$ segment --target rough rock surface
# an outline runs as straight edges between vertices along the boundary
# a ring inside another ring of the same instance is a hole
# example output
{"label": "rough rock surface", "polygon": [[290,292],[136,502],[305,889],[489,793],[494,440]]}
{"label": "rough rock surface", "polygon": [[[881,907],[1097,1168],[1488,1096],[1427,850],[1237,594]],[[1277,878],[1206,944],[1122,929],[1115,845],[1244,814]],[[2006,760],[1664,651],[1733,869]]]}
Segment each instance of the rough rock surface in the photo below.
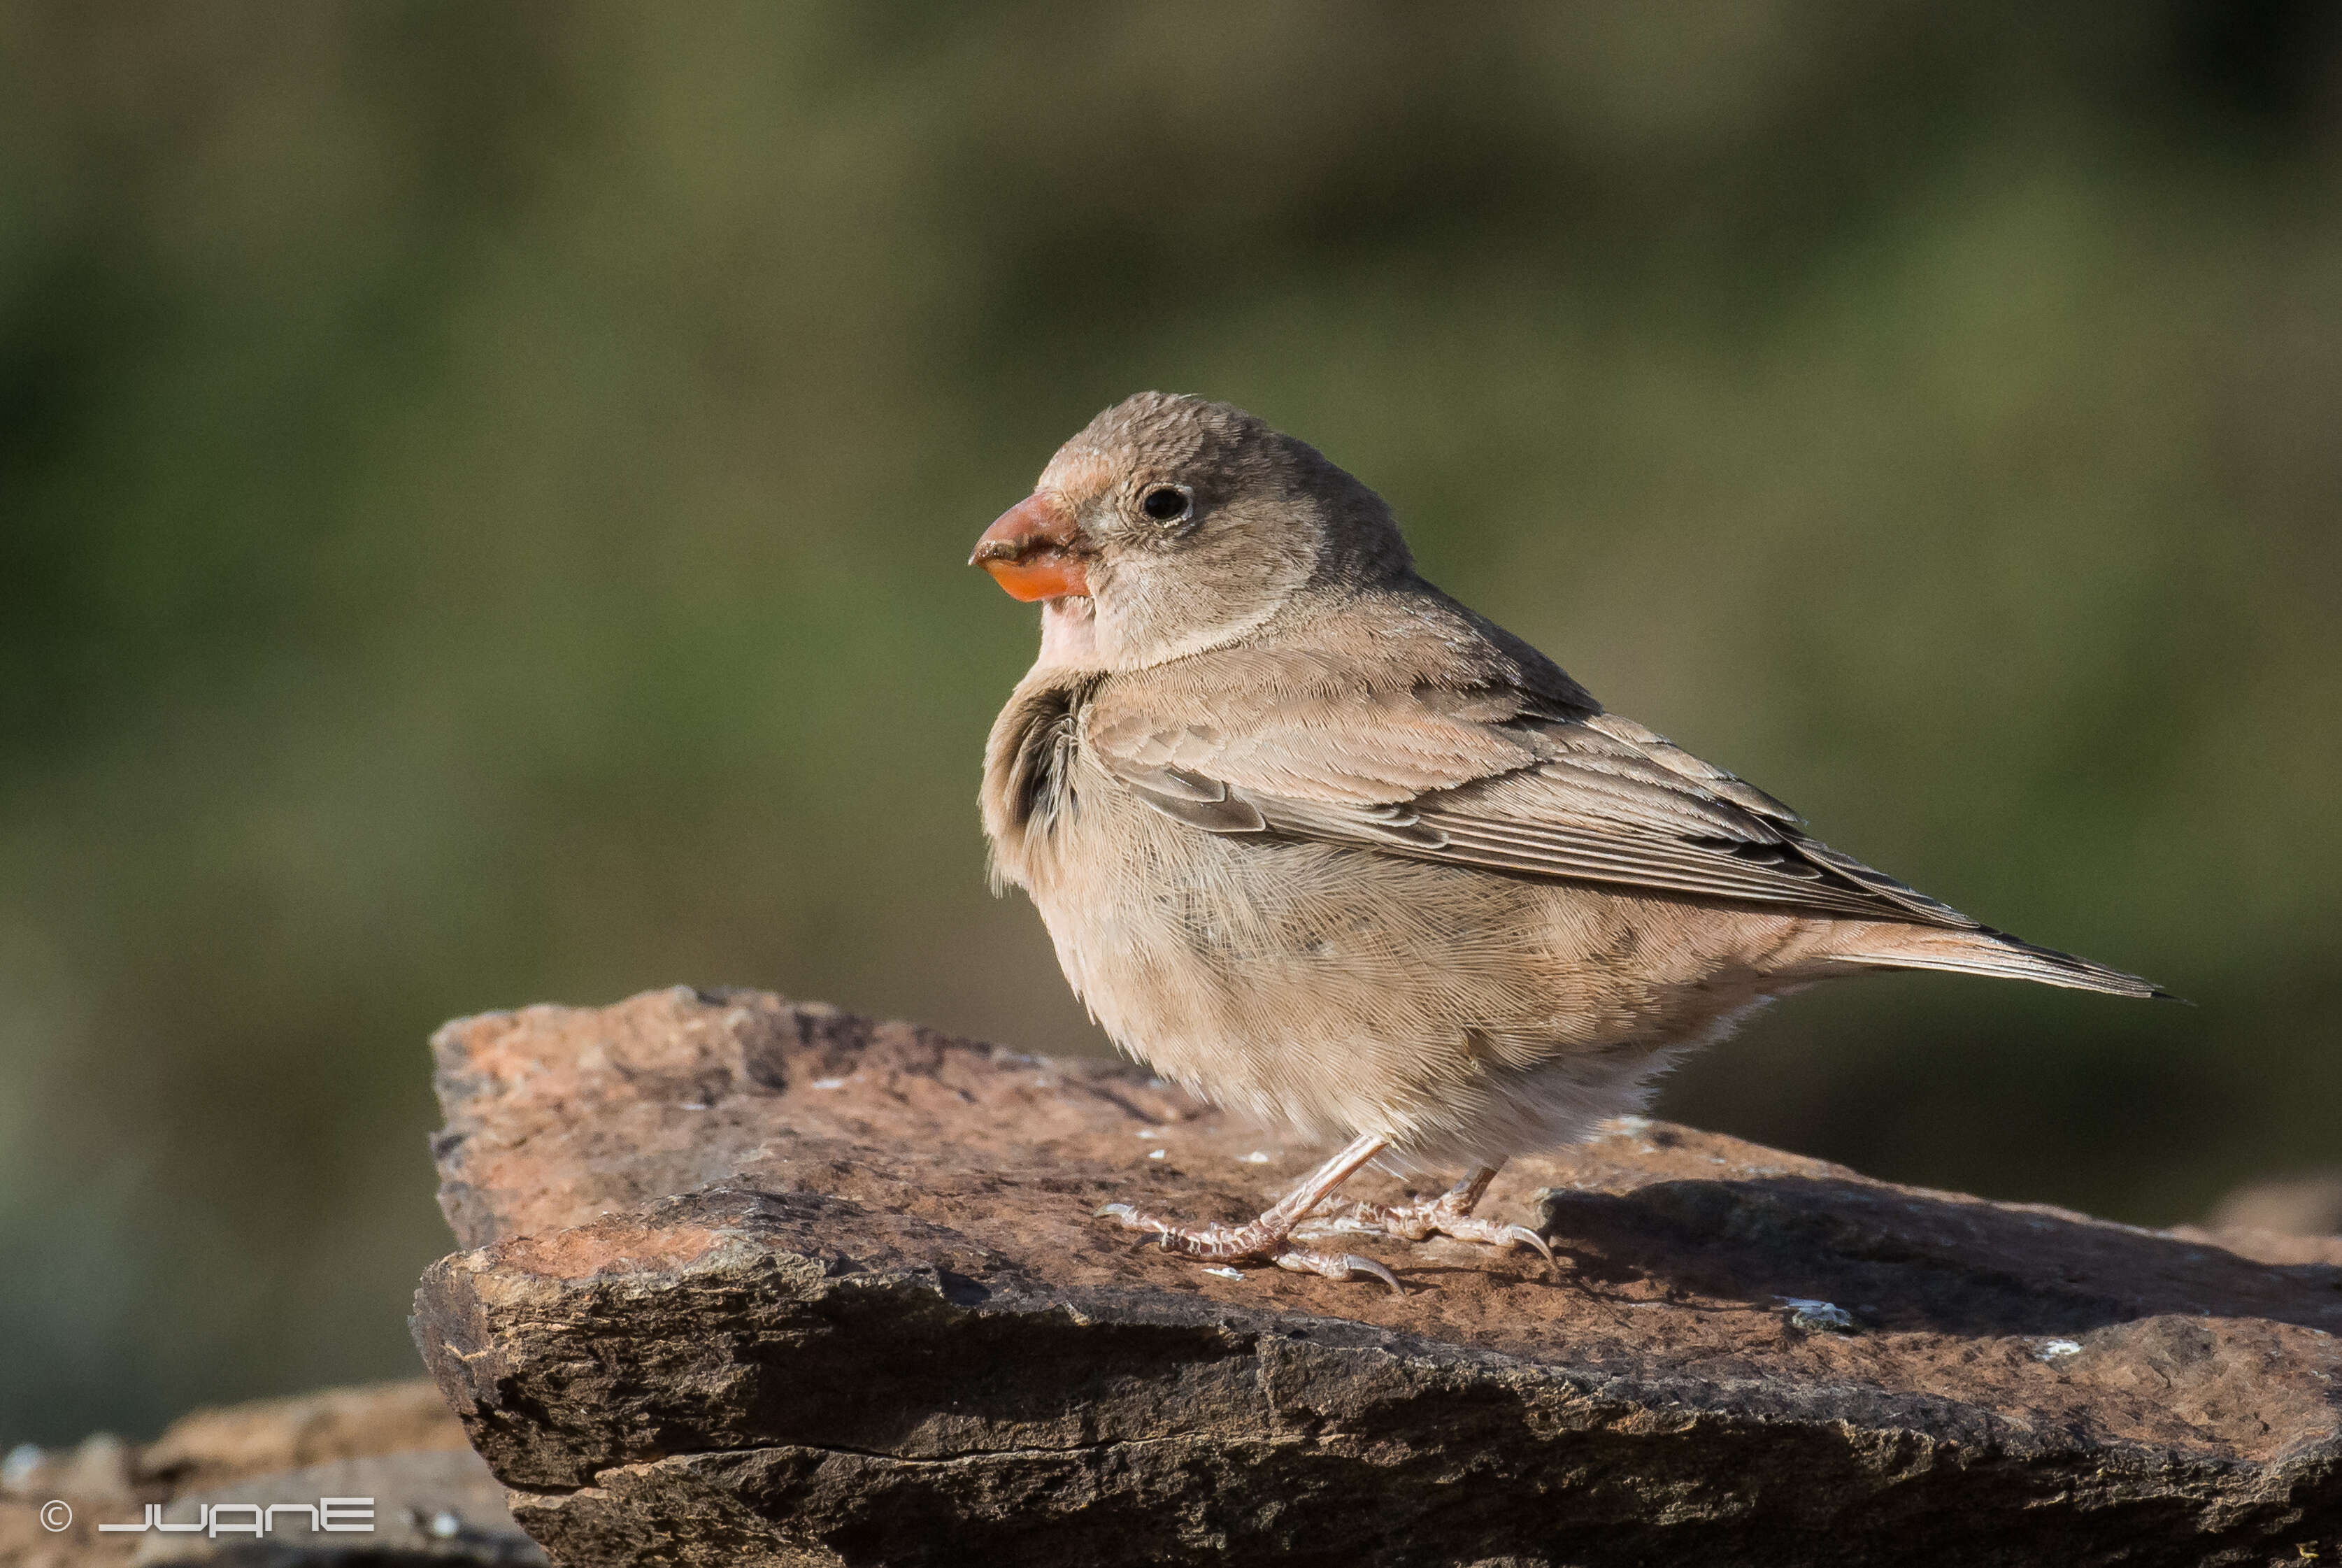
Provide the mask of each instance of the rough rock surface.
{"label": "rough rock surface", "polygon": [[[454,1565],[544,1563],[544,1553],[514,1524],[500,1488],[431,1383],[416,1380],[345,1388],[197,1411],[178,1420],[153,1443],[136,1446],[103,1433],[70,1450],[14,1450],[0,1465],[0,1568],[130,1568],[147,1563],[209,1562],[305,1568],[403,1563]],[[242,1524],[244,1504],[314,1503],[325,1497],[371,1499],[371,1531],[312,1532],[299,1514],[280,1513],[258,1540],[234,1527],[219,1533],[101,1532],[100,1523],[139,1523],[151,1503],[165,1523],[195,1524],[206,1504],[227,1504],[229,1519]]]}
{"label": "rough rock surface", "polygon": [[2215,1206],[2205,1225],[2217,1232],[2257,1232],[2282,1236],[2329,1238],[2342,1233],[2342,1168],[2257,1181],[2233,1192]]}
{"label": "rough rock surface", "polygon": [[2342,1243],[2287,1240],[2287,1262],[2256,1262],[2213,1241],[1875,1182],[1845,1169],[1664,1124],[1637,1123],[1561,1156],[1508,1166],[1482,1212],[1540,1224],[1568,1267],[1451,1243],[1348,1242],[1398,1271],[1410,1293],[1254,1268],[1231,1279],[1146,1247],[1088,1216],[1116,1197],[1199,1218],[1244,1218],[1316,1159],[1127,1069],[1031,1056],[760,994],[672,990],[596,1011],[540,1007],[456,1022],[437,1036],[442,1203],[465,1250],[432,1267],[417,1295],[417,1344],[526,1528],[564,1563],[2261,1563],[2342,1552]]}

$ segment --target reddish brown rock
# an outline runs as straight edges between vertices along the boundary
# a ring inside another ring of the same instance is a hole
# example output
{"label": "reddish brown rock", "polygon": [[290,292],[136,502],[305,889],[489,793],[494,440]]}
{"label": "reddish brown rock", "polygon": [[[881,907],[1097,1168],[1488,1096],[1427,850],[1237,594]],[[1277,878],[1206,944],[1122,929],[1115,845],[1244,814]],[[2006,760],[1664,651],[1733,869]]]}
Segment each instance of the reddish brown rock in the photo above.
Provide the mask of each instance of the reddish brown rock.
{"label": "reddish brown rock", "polygon": [[[415,1380],[343,1388],[193,1412],[143,1447],[102,1433],[70,1450],[17,1449],[0,1461],[0,1568],[134,1568],[145,1563],[198,1562],[291,1568],[378,1568],[385,1564],[541,1564],[545,1555],[512,1523],[504,1492],[475,1453],[433,1383]],[[263,1535],[246,1511],[273,1503],[312,1504],[324,1498],[363,1499],[372,1506],[345,1515],[372,1528],[313,1532],[301,1513],[288,1510],[269,1518]],[[227,1530],[165,1532],[150,1524],[201,1525],[211,1505],[226,1505]],[[100,1524],[141,1525],[147,1529],[102,1530]]]}
{"label": "reddish brown rock", "polygon": [[138,1453],[137,1469],[142,1479],[174,1494],[216,1489],[237,1481],[344,1460],[399,1453],[437,1451],[465,1446],[464,1433],[430,1383],[416,1380],[323,1390],[305,1394],[199,1410],[180,1418]]}
{"label": "reddish brown rock", "polygon": [[1256,1268],[1227,1279],[1147,1249],[1088,1217],[1098,1203],[1141,1193],[1158,1213],[1242,1218],[1315,1159],[1128,1069],[1043,1059],[758,994],[673,990],[596,1011],[543,1007],[457,1022],[438,1035],[443,1206],[466,1250],[433,1267],[417,1295],[417,1343],[526,1528],[565,1563],[2260,1563],[2342,1546],[2342,1243],[2300,1244],[2284,1263],[2061,1211],[1887,1185],[1834,1166],[1664,1124],[1639,1124],[1559,1157],[1508,1167],[1484,1212],[1538,1223],[1568,1262],[1566,1273],[1458,1243],[1345,1243],[1390,1263],[1410,1293]]}

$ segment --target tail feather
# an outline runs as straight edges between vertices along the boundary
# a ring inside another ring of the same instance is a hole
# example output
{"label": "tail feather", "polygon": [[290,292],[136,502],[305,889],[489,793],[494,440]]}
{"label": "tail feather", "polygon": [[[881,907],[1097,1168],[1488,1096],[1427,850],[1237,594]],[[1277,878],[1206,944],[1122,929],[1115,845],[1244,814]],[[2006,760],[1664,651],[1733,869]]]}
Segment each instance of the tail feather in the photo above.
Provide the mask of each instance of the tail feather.
{"label": "tail feather", "polygon": [[2047,984],[2140,999],[2186,1000],[2149,981],[2069,954],[2034,944],[1990,928],[1955,932],[1912,927],[1908,934],[1874,950],[1834,954],[1844,962],[1878,968],[1937,971],[2027,980]]}

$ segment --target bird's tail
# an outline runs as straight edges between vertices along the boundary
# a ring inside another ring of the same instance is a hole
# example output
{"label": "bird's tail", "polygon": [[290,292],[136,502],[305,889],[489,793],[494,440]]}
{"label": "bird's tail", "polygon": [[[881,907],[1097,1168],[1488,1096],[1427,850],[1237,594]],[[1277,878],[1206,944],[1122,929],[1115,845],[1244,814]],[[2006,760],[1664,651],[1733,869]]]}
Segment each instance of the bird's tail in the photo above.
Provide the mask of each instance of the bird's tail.
{"label": "bird's tail", "polygon": [[2027,980],[2058,986],[2142,999],[2185,1000],[2149,981],[2068,954],[2034,944],[1991,928],[1949,930],[1912,927],[1877,928],[1878,939],[1856,951],[1834,951],[1832,957],[1849,964],[1878,968],[1940,971]]}

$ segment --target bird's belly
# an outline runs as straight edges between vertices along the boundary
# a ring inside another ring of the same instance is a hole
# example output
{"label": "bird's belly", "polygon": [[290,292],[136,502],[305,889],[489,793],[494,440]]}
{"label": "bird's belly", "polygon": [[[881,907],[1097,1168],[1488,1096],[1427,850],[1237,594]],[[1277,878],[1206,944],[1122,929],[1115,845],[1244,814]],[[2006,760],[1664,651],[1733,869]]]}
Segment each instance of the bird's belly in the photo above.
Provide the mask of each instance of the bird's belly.
{"label": "bird's belly", "polygon": [[1119,1047],[1210,1098],[1326,1140],[1378,1130],[1406,1149],[1505,1153],[1562,1142],[1642,1102],[1641,1084],[1670,1054],[1762,998],[1762,991],[1683,942],[1681,906],[1316,844],[1201,833],[1116,793],[1092,792],[1056,828],[1029,884],[1069,980]]}

